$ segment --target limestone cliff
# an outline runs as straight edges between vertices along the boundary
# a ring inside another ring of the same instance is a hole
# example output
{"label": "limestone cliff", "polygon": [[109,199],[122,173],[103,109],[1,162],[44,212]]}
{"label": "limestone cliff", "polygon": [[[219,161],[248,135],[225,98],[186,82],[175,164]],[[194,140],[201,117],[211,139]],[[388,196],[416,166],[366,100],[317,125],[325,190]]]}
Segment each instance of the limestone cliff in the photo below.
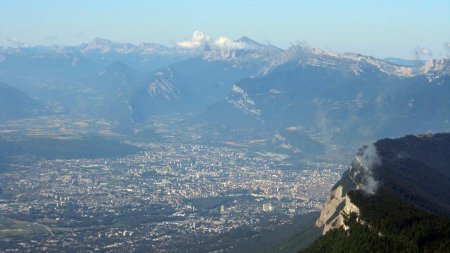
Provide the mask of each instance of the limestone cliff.
{"label": "limestone cliff", "polygon": [[449,252],[450,234],[450,132],[442,134],[410,135],[396,139],[383,139],[360,150],[349,168],[333,188],[329,199],[323,208],[319,218],[316,222],[316,227],[324,234],[301,253],[344,252]]}
{"label": "limestone cliff", "polygon": [[323,234],[332,229],[344,226],[344,214],[355,213],[359,215],[359,208],[354,204],[351,201],[347,194],[351,191],[361,189],[372,193],[376,187],[376,181],[372,178],[370,169],[367,164],[371,162],[367,155],[371,148],[371,146],[367,146],[359,150],[350,167],[347,171],[345,171],[341,178],[333,187],[329,198],[323,207],[319,218],[316,222],[316,226],[323,228]]}

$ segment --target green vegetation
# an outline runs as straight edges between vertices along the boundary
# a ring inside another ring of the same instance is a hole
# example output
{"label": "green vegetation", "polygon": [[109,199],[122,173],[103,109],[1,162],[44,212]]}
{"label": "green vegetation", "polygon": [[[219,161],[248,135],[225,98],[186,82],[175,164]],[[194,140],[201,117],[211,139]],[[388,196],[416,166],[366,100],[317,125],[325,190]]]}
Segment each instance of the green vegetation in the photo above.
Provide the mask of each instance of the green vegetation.
{"label": "green vegetation", "polygon": [[425,137],[407,136],[400,139],[386,139],[377,142],[377,149],[379,154],[382,158],[382,166],[378,167],[374,172],[374,176],[378,181],[382,182],[383,188],[398,199],[416,207],[434,214],[438,216],[450,218],[450,134],[436,134],[436,135]]}
{"label": "green vegetation", "polygon": [[450,252],[450,161],[449,157],[450,147],[450,134],[437,134],[436,135],[408,136],[398,139],[384,139],[375,143],[378,154],[382,160],[382,164],[373,169],[373,176],[379,183],[379,188],[375,195],[368,195],[361,191],[350,191],[348,194],[352,202],[360,208],[359,218],[355,213],[347,216],[345,222],[349,229],[345,230],[341,228],[330,231],[315,242],[303,252],[307,253],[314,252],[437,252]]}
{"label": "green vegetation", "polygon": [[121,156],[138,152],[140,149],[134,146],[96,136],[90,136],[77,139],[65,139],[43,138],[34,138],[14,140],[0,140],[0,171],[5,167],[9,156],[28,155],[33,155],[41,158],[52,159],[70,159],[93,158],[110,157]]}
{"label": "green vegetation", "polygon": [[450,220],[432,214],[421,210],[395,198],[387,189],[381,189],[374,195],[367,195],[360,191],[350,192],[349,195],[351,199],[356,205],[360,207],[360,218],[354,214],[350,214],[346,219],[346,224],[350,229],[346,231],[342,228],[332,230],[315,242],[305,250],[300,252],[306,253],[321,252],[406,252],[447,252],[450,247]]}
{"label": "green vegetation", "polygon": [[49,232],[49,230],[44,226],[40,224],[28,222],[19,221],[10,219],[0,216],[0,238],[6,237],[23,236],[28,236],[37,235]]}
{"label": "green vegetation", "polygon": [[0,141],[1,148],[5,150],[8,155],[14,155],[29,154],[50,159],[67,159],[86,158],[111,157],[129,154],[140,150],[136,147],[110,140],[100,137],[92,136],[78,139],[64,139],[42,138],[35,138],[10,141]]}

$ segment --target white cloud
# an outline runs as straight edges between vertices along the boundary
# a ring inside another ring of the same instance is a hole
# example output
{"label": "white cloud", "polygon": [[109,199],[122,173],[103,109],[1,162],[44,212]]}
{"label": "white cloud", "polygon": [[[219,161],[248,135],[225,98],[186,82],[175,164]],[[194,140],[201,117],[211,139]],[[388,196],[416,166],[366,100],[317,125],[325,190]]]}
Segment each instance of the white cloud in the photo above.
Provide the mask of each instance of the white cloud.
{"label": "white cloud", "polygon": [[414,51],[415,57],[418,59],[422,59],[424,57],[431,57],[432,55],[432,51],[425,47],[417,47]]}
{"label": "white cloud", "polygon": [[242,43],[236,42],[224,36],[220,36],[219,38],[215,39],[213,45],[219,48],[238,49],[243,48],[244,46]]}
{"label": "white cloud", "polygon": [[363,153],[362,158],[366,169],[371,170],[380,165],[381,165],[381,159],[378,154],[376,146],[372,143],[368,145],[367,146]]}
{"label": "white cloud", "polygon": [[208,35],[204,33],[199,31],[195,31],[192,36],[193,37],[189,40],[182,41],[175,43],[180,47],[188,49],[196,49],[207,44],[214,48],[219,49],[241,49],[245,47],[244,43],[236,42],[229,38],[224,36],[220,36],[216,38],[212,38]]}
{"label": "white cloud", "polygon": [[179,42],[176,43],[179,47],[191,49],[199,48],[200,47],[210,41],[210,37],[202,32],[198,31],[195,31],[193,34],[192,39]]}
{"label": "white cloud", "polygon": [[378,154],[376,146],[372,143],[367,146],[364,151],[361,157],[365,171],[366,186],[365,191],[370,194],[374,194],[378,187],[378,182],[373,176],[373,170],[377,167],[381,165],[381,159],[379,155]]}

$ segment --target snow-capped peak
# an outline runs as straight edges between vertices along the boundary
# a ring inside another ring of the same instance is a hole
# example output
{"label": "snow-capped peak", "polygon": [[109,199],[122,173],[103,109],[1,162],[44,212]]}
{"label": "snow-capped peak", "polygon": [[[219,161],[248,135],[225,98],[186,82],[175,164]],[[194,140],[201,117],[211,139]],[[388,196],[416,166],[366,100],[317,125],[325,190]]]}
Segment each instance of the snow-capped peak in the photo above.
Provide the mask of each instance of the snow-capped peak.
{"label": "snow-capped peak", "polygon": [[450,73],[450,59],[439,59],[437,60],[430,60],[426,62],[422,68],[423,72],[425,73],[436,72],[438,71],[443,72]]}
{"label": "snow-capped peak", "polygon": [[387,74],[402,77],[409,77],[411,76],[425,73],[427,68],[425,67],[421,71],[420,67],[402,66],[398,65],[372,57],[353,53],[340,53],[299,45],[297,45],[290,48],[280,57],[274,60],[263,69],[260,74],[267,74],[280,66],[289,63],[294,63],[300,65],[319,66],[335,68],[343,68],[347,67],[354,75],[358,75],[369,67],[374,67]]}
{"label": "snow-capped peak", "polygon": [[450,75],[450,59],[439,59],[437,60],[430,60],[425,63],[423,67],[420,68],[421,72],[425,75],[430,82],[441,77],[442,76],[446,75]]}
{"label": "snow-capped peak", "polygon": [[114,52],[122,54],[139,53],[145,54],[149,54],[158,53],[163,54],[168,52],[169,48],[159,44],[153,43],[142,43],[137,45],[130,43],[121,43],[113,42],[109,40],[102,38],[97,37],[91,42],[82,44],[79,48],[80,52],[84,53],[93,52],[99,52],[103,53]]}

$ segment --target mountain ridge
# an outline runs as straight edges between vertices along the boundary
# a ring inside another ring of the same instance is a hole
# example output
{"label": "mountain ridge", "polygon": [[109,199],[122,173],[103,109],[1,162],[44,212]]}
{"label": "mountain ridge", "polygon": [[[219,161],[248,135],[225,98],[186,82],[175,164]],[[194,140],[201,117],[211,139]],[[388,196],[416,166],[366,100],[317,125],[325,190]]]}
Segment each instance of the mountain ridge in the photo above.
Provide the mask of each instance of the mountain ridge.
{"label": "mountain ridge", "polygon": [[7,84],[0,82],[0,122],[13,119],[18,119],[36,115],[44,109],[42,105],[37,101],[19,90]]}
{"label": "mountain ridge", "polygon": [[[402,66],[368,56],[350,53],[338,53],[299,45],[295,45],[285,50],[244,37],[237,40],[221,37],[216,40],[202,41],[196,48],[168,47],[157,44],[144,44],[118,43],[103,39],[95,39],[84,53],[80,53],[80,46],[62,47],[42,47],[13,49],[1,49],[0,78],[34,97],[38,97],[60,113],[81,114],[87,117],[102,117],[129,130],[160,115],[183,113],[189,115],[189,122],[195,125],[214,124],[234,130],[263,129],[272,136],[282,133],[285,129],[298,127],[297,135],[304,139],[313,139],[321,144],[326,157],[333,159],[370,140],[419,132],[441,132],[450,131],[450,117],[448,110],[450,90],[449,59],[433,60],[419,66]],[[289,141],[280,145],[291,151],[308,150],[305,144],[292,145]],[[180,50],[180,54],[163,54],[167,49]],[[146,49],[153,53],[132,53]],[[85,106],[94,103],[95,107]]]}
{"label": "mountain ridge", "polygon": [[[333,188],[329,199],[322,209],[320,217],[316,222],[316,227],[323,228],[323,236],[302,252],[330,252],[351,251],[378,252],[379,250],[393,252],[444,252],[450,244],[450,176],[450,159],[448,155],[450,150],[450,134],[425,135],[411,135],[396,139],[384,139],[359,150],[352,164]],[[356,238],[361,241],[355,243]]]}

